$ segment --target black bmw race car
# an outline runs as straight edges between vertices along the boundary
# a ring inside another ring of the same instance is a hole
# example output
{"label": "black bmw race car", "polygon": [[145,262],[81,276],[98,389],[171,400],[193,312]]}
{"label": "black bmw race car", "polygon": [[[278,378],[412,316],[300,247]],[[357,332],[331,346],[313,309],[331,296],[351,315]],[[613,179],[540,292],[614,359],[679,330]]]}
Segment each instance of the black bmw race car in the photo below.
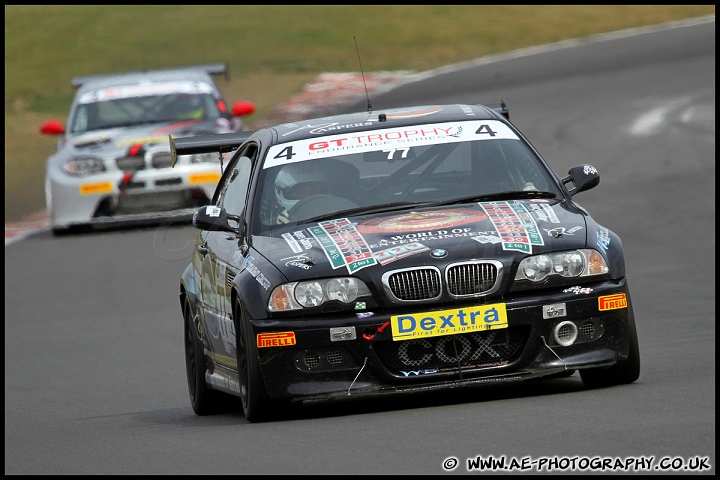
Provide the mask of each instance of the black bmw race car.
{"label": "black bmw race car", "polygon": [[269,420],[283,404],[374,394],[405,393],[571,374],[577,372],[587,388],[635,382],[641,372],[638,341],[620,237],[595,221],[572,197],[599,184],[599,173],[590,164],[575,167],[559,178],[510,120],[506,105],[428,105],[319,118],[248,132],[170,139],[173,156],[215,151],[230,156],[210,205],[201,207],[192,218],[198,233],[192,259],[180,280],[180,301],[183,315],[187,377],[192,406],[197,415],[211,414],[232,395],[240,398],[247,421]]}

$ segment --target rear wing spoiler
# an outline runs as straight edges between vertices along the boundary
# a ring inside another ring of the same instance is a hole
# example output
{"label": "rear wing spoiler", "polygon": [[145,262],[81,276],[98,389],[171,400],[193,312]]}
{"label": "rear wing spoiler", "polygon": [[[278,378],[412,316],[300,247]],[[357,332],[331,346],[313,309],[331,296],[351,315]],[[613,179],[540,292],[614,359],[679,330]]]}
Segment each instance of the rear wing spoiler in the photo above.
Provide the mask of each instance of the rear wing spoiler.
{"label": "rear wing spoiler", "polygon": [[84,76],[72,77],[71,82],[72,86],[77,89],[90,80],[102,79],[106,77],[123,75],[138,74],[150,72],[175,72],[191,70],[198,70],[203,71],[211,75],[225,75],[225,80],[229,80],[229,71],[227,63],[215,63],[213,64],[209,64],[195,65],[163,69],[136,71],[126,72],[111,74],[100,74]]}
{"label": "rear wing spoiler", "polygon": [[509,120],[509,109],[508,107],[503,100],[498,104],[491,104],[485,105],[486,107],[491,109],[495,111],[503,116],[507,119]]}
{"label": "rear wing spoiler", "polygon": [[237,132],[224,134],[202,135],[175,138],[169,137],[172,166],[174,167],[177,161],[177,156],[201,153],[216,152],[220,154],[228,153],[236,150],[256,131],[241,131]]}

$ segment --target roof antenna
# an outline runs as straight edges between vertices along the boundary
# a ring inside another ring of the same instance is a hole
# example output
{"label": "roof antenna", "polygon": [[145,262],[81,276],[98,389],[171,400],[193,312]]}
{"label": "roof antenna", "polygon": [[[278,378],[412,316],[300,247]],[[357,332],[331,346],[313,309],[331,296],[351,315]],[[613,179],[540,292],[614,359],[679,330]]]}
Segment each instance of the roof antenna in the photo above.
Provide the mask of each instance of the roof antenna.
{"label": "roof antenna", "polygon": [[363,81],[368,102],[367,109],[368,113],[372,113],[372,108],[368,92],[361,61],[360,58],[359,51],[355,35],[353,35],[353,38],[355,43],[358,59],[360,66],[361,74]]}

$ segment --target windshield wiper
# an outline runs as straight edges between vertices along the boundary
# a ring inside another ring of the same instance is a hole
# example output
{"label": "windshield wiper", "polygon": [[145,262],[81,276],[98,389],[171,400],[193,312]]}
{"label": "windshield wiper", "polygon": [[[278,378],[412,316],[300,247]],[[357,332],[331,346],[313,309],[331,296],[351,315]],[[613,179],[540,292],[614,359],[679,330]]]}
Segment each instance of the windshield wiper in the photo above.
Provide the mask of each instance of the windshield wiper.
{"label": "windshield wiper", "polygon": [[489,194],[467,196],[454,199],[435,202],[431,203],[435,206],[439,206],[460,203],[479,202],[497,200],[504,200],[534,198],[557,198],[557,194],[550,192],[528,190],[530,191],[508,191]]}
{"label": "windshield wiper", "polygon": [[326,214],[319,215],[303,220],[297,223],[308,223],[332,219],[342,217],[388,212],[405,209],[431,206],[436,205],[436,202],[397,202],[367,207],[356,207]]}

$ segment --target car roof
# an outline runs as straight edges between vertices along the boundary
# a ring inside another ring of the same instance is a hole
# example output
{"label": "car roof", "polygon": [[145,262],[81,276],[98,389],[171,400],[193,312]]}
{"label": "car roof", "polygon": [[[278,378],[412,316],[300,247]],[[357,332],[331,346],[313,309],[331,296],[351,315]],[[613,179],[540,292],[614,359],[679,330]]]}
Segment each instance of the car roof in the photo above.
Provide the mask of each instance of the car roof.
{"label": "car roof", "polygon": [[139,83],[169,82],[181,80],[202,82],[212,85],[214,90],[218,90],[211,75],[223,74],[227,75],[227,66],[223,64],[208,64],[173,68],[127,72],[111,74],[101,74],[71,78],[73,87],[78,88],[78,96],[84,92],[115,86],[141,84]]}
{"label": "car roof", "polygon": [[453,104],[447,105],[430,105],[388,109],[369,112],[358,112],[318,118],[283,124],[270,127],[275,133],[277,143],[289,142],[323,135],[406,126],[411,125],[441,123],[455,121],[499,119],[501,116],[509,120],[509,113],[506,105],[502,101],[500,104],[476,105]]}
{"label": "car roof", "polygon": [[417,106],[365,112],[359,112],[315,118],[263,128],[259,130],[210,135],[200,135],[189,137],[170,138],[171,153],[175,163],[178,155],[214,152],[232,152],[247,140],[253,139],[276,144],[335,134],[404,126],[470,120],[498,120],[512,126],[509,120],[509,110],[506,104],[502,101],[497,104],[479,105],[462,104]]}

